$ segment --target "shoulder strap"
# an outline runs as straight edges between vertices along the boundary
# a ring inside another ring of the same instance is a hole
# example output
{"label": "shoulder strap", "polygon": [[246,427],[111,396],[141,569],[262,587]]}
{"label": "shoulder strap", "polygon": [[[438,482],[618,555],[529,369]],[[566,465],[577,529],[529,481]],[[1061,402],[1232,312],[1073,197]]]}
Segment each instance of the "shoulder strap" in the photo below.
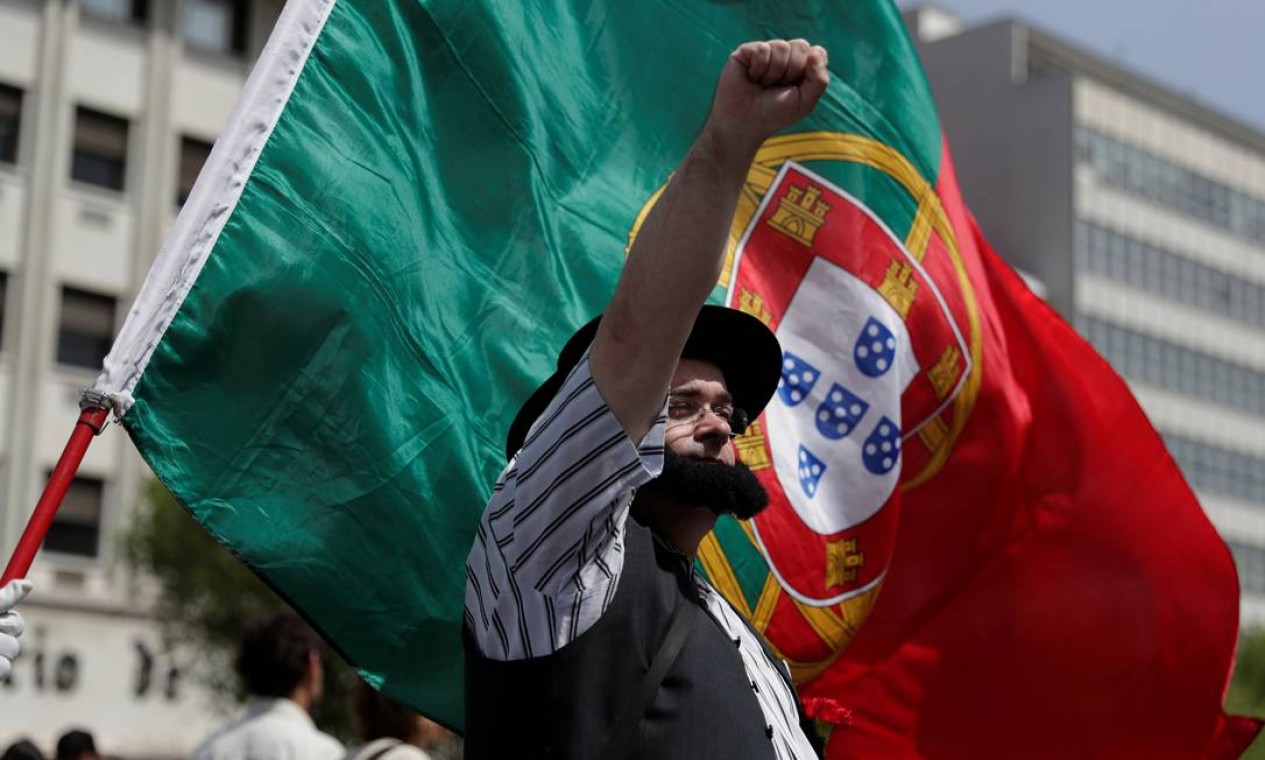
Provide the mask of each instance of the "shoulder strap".
{"label": "shoulder strap", "polygon": [[693,623],[700,611],[698,605],[683,597],[678,602],[669,624],[668,630],[647,672],[615,722],[599,757],[603,760],[617,760],[627,751],[634,731],[670,668],[678,658],[693,628]]}

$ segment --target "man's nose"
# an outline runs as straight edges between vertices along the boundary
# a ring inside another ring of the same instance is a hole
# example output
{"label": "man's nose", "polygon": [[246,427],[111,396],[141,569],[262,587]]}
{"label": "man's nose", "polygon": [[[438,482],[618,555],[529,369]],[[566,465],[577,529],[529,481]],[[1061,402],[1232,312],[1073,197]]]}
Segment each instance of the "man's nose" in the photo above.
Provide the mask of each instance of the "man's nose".
{"label": "man's nose", "polygon": [[732,429],[730,423],[710,408],[705,408],[700,419],[696,421],[694,428],[694,437],[700,441],[712,438],[720,438],[726,441],[731,437]]}

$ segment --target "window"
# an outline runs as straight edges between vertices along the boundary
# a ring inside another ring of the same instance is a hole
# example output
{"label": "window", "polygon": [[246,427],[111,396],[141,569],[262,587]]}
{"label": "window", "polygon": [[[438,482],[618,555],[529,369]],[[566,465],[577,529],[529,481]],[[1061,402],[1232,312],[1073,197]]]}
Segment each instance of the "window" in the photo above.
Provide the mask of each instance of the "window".
{"label": "window", "polygon": [[128,135],[128,124],[127,120],[80,107],[76,113],[71,176],[73,180],[120,191],[124,189]]}
{"label": "window", "polygon": [[187,137],[181,139],[178,183],[176,203],[182,206],[187,200],[197,177],[201,170],[212,148],[212,144],[207,142]]}
{"label": "window", "polygon": [[1175,435],[1163,434],[1166,445],[1192,487],[1198,491],[1222,494],[1233,498],[1258,502],[1265,501],[1265,460],[1243,453]]}
{"label": "window", "polygon": [[0,271],[0,350],[3,350],[3,340],[5,321],[5,317],[7,306],[7,273]]}
{"label": "window", "polygon": [[1134,240],[1093,223],[1077,222],[1077,233],[1085,242],[1084,265],[1089,271],[1138,286],[1158,295],[1190,304],[1206,311],[1228,317],[1256,327],[1265,327],[1265,286],[1244,280],[1224,271],[1191,260],[1185,255]]}
{"label": "window", "polygon": [[0,163],[16,163],[20,121],[23,93],[20,89],[0,84]]}
{"label": "window", "polygon": [[91,16],[112,21],[142,23],[146,20],[148,13],[148,0],[79,0],[82,11]]}
{"label": "window", "polygon": [[199,49],[227,53],[241,53],[245,48],[247,5],[245,0],[184,0],[180,23],[180,33],[188,44]]}
{"label": "window", "polygon": [[75,477],[67,491],[64,499],[46,535],[43,547],[51,551],[87,557],[97,557],[99,552],[104,486],[103,480],[84,477]]}
{"label": "window", "polygon": [[111,346],[114,328],[115,298],[64,287],[62,291],[61,309],[57,349],[57,360],[59,364],[98,370]]}
{"label": "window", "polygon": [[1077,132],[1078,158],[1092,168],[1100,181],[1107,185],[1179,211],[1253,242],[1265,243],[1265,199],[1252,196],[1090,129],[1081,127]]}
{"label": "window", "polygon": [[1118,372],[1128,378],[1150,383],[1255,415],[1265,416],[1265,374],[1250,367],[1237,364],[1090,317],[1083,317],[1077,322],[1086,338]]}
{"label": "window", "polygon": [[1259,547],[1232,541],[1226,541],[1227,545],[1230,549],[1235,559],[1243,590],[1250,593],[1259,594],[1265,593],[1265,552]]}

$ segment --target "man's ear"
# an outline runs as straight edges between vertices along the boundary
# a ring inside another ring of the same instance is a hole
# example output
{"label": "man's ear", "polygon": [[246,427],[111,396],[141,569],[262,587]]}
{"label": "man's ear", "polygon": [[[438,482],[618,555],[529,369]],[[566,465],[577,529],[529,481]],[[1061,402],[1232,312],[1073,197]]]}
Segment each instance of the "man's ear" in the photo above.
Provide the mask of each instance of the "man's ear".
{"label": "man's ear", "polygon": [[323,668],[319,651],[313,648],[309,653],[308,681],[314,697],[319,696],[323,690]]}

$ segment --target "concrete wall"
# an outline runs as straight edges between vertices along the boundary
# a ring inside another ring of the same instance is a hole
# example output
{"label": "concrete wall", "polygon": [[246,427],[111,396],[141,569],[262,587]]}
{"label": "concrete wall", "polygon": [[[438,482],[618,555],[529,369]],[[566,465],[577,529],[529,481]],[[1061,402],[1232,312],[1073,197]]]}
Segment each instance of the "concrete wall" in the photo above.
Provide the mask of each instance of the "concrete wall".
{"label": "concrete wall", "polygon": [[24,637],[24,652],[7,684],[0,688],[0,736],[0,747],[19,736],[29,736],[51,754],[52,742],[69,728],[90,728],[99,750],[110,757],[183,757],[223,719],[211,709],[191,676],[190,653],[171,650],[164,645],[152,621],[100,613],[89,615],[76,606],[65,608],[42,606],[25,613],[29,628]]}
{"label": "concrete wall", "polygon": [[1047,300],[1067,316],[1074,302],[1071,269],[1071,163],[1072,81],[1069,76],[1050,73],[1034,79],[1027,78],[1022,29],[1007,22],[974,29],[919,47],[955,163],[965,199],[992,245],[1007,261],[1033,275],[1045,285]]}

